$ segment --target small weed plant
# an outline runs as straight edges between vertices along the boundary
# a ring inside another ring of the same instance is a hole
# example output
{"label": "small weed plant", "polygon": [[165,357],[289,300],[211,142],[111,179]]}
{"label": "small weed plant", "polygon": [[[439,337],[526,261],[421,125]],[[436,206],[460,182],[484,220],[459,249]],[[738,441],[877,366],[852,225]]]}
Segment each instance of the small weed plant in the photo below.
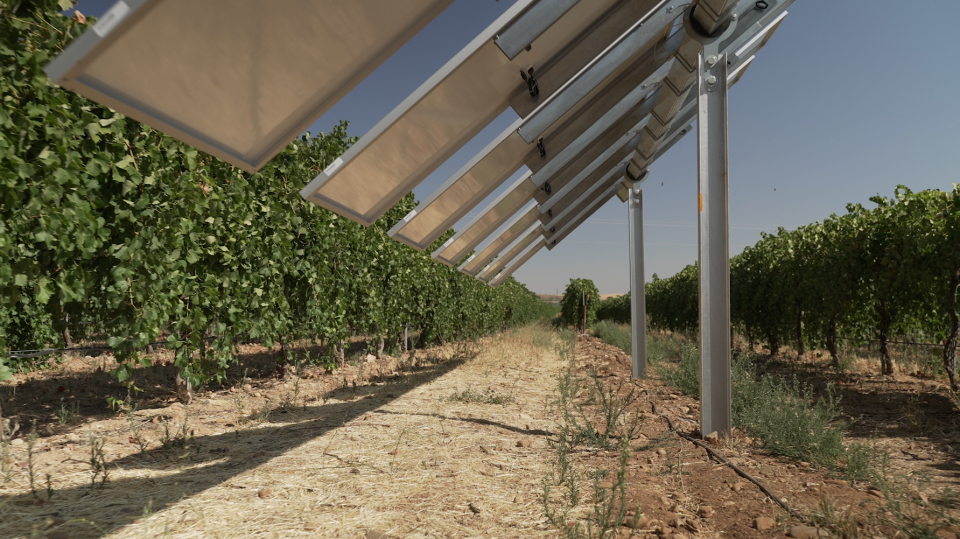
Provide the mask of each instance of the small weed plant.
{"label": "small weed plant", "polygon": [[105,459],[104,448],[106,441],[106,437],[97,438],[91,430],[89,434],[88,442],[90,449],[91,483],[91,488],[103,488],[108,480],[108,467]]}
{"label": "small weed plant", "polygon": [[735,424],[757,438],[765,448],[773,454],[811,462],[830,468],[834,467],[845,455],[842,432],[845,425],[837,420],[837,402],[832,393],[832,388],[828,384],[826,394],[815,401],[812,388],[801,384],[795,379],[788,381],[772,376],[765,376],[758,382],[751,372],[752,358],[745,355],[735,359],[733,371],[733,419]]}
{"label": "small weed plant", "polygon": [[28,475],[31,492],[34,498],[38,498],[35,481],[35,473],[36,475],[34,452],[38,436],[36,432],[35,422],[30,432],[26,437],[28,459],[27,464]]}
{"label": "small weed plant", "polygon": [[180,449],[189,447],[194,438],[194,431],[188,427],[188,417],[184,416],[182,423],[171,433],[170,425],[165,419],[163,423],[164,432],[161,439],[162,448],[165,452],[174,449]]}
{"label": "small weed plant", "polygon": [[883,479],[889,460],[889,454],[877,446],[876,442],[872,441],[868,443],[853,442],[847,445],[845,458],[846,462],[844,476],[849,480],[865,482],[875,486],[883,483]]}
{"label": "small weed plant", "polygon": [[59,426],[63,426],[69,424],[75,421],[79,418],[79,403],[75,401],[67,404],[63,398],[60,398],[60,407],[57,414]]}
{"label": "small weed plant", "polygon": [[145,455],[147,450],[148,442],[144,435],[142,433],[142,427],[140,422],[134,417],[134,409],[128,409],[127,413],[130,432],[130,441],[134,442],[138,446],[141,455]]}
{"label": "small weed plant", "polygon": [[[557,353],[568,365],[558,377],[558,396],[554,403],[562,420],[557,437],[548,441],[556,456],[555,467],[542,481],[541,500],[546,520],[568,539],[613,539],[623,529],[629,530],[629,536],[633,538],[641,514],[639,504],[634,508],[627,507],[626,473],[630,455],[629,444],[632,436],[639,431],[640,421],[638,413],[629,418],[628,407],[635,401],[632,389],[625,396],[622,387],[607,387],[594,371],[586,380],[576,375],[574,361],[575,334],[569,330],[560,332],[555,345]],[[607,470],[579,471],[571,457],[577,445],[620,449],[619,467],[612,482],[603,480],[610,474]],[[621,528],[630,514],[632,509],[634,528]],[[593,404],[582,404],[576,400],[581,393],[587,393],[585,401]],[[588,480],[590,485],[585,494],[581,484]],[[616,442],[610,443],[611,437],[615,437]]]}
{"label": "small weed plant", "polygon": [[[825,396],[815,400],[813,390],[794,379],[789,381],[773,376],[764,376],[757,382],[752,366],[757,358],[752,354],[740,354],[734,358],[732,368],[733,423],[754,437],[772,454],[815,463],[833,469],[845,456],[842,431],[845,425],[837,420],[837,404],[829,385]],[[648,358],[662,379],[668,384],[691,396],[699,396],[700,361],[698,347],[677,335],[652,335],[648,342]]]}
{"label": "small weed plant", "polygon": [[462,391],[456,391],[446,400],[457,402],[502,405],[512,403],[516,400],[512,394],[508,394],[500,393],[491,388],[481,391],[477,391],[469,387]]}

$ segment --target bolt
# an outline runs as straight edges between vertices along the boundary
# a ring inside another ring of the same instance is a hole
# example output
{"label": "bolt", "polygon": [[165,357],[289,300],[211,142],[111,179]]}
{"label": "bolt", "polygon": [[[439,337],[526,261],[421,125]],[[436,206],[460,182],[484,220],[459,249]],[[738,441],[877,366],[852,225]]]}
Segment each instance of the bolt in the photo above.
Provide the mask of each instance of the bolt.
{"label": "bolt", "polygon": [[732,16],[732,20],[735,21],[739,20],[738,19],[738,14],[733,14]]}
{"label": "bolt", "polygon": [[712,55],[708,57],[706,61],[709,66],[713,66],[717,61],[718,60],[717,56],[713,55]]}
{"label": "bolt", "polygon": [[715,76],[711,75],[706,80],[709,86],[710,85],[714,85],[717,83],[717,79]]}
{"label": "bolt", "polygon": [[674,6],[669,6],[666,11],[668,13],[672,13],[674,10]]}

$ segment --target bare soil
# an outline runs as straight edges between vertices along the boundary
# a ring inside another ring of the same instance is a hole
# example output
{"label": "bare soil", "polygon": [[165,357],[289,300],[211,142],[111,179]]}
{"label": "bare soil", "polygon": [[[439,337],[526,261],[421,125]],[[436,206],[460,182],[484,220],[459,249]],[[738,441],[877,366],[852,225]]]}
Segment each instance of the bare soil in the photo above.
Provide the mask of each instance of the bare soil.
{"label": "bare soil", "polygon": [[[662,416],[670,417],[678,430],[698,437],[699,403],[653,377],[635,382],[647,400],[640,408],[657,420],[645,422],[640,440],[642,449],[632,451],[635,462],[629,467],[627,508],[639,500],[642,510],[641,528],[662,536],[749,537],[784,537],[792,527],[814,524],[812,517],[832,508],[834,515],[820,520],[853,527],[848,536],[884,537],[905,536],[879,520],[890,516],[884,494],[864,483],[845,481],[835,472],[806,463],[770,456],[740,431],[718,444],[717,451],[770,489],[805,518],[793,518],[752,483],[737,474],[732,468],[711,458],[706,451],[670,432]],[[942,498],[945,489],[958,490],[958,416],[945,384],[904,375],[883,379],[865,371],[830,377],[823,365],[802,364],[786,359],[768,367],[768,371],[795,375],[823,389],[828,381],[837,386],[843,418],[851,423],[847,440],[875,444],[890,454],[888,475],[925,479],[919,486],[918,505]],[[624,352],[591,336],[579,336],[576,349],[576,360],[580,370],[595,369],[611,385],[630,378],[631,360]],[[619,467],[618,452],[599,453],[581,462],[595,469],[614,471]],[[934,532],[941,538],[953,538],[960,528],[947,526]],[[764,531],[756,528],[759,517],[771,518],[776,525]],[[923,508],[913,508],[922,528]],[[957,517],[956,505],[947,511]]]}
{"label": "bare soil", "polygon": [[[403,358],[375,358],[355,352],[351,365],[330,374],[320,368],[276,369],[281,351],[247,344],[224,386],[202,388],[186,406],[176,401],[169,352],[159,352],[152,367],[136,369],[138,392],[132,393],[126,410],[109,409],[104,396],[124,397],[128,393],[107,374],[115,364],[110,356],[68,358],[56,368],[18,376],[0,386],[4,416],[20,426],[5,455],[9,481],[0,476],[0,539],[27,537],[71,538],[114,537],[557,537],[560,532],[544,521],[541,484],[557,460],[550,443],[559,428],[554,406],[558,376],[565,367],[541,328],[524,328],[475,343],[421,350]],[[632,441],[627,471],[629,503],[640,502],[637,537],[784,537],[791,526],[811,523],[791,517],[753,484],[669,430],[661,415],[669,416],[680,431],[695,431],[699,404],[654,378],[631,382],[629,356],[591,336],[580,336],[575,351],[577,372],[597,371],[606,383],[635,387],[641,393],[640,410],[646,414],[641,436]],[[946,486],[957,488],[960,438],[955,407],[939,382],[903,374],[882,379],[863,372],[832,378],[822,366],[785,361],[770,370],[792,371],[816,384],[837,383],[852,439],[873,440],[890,453],[893,472],[928,477],[923,497],[935,501]],[[845,482],[829,470],[768,455],[740,432],[716,449],[807,516],[827,505],[871,536],[895,536],[889,528],[866,529],[868,515],[886,511],[886,502],[870,485]],[[579,469],[617,471],[620,452],[582,450],[571,456]],[[109,477],[101,489],[92,485],[91,441],[104,441],[102,456]],[[756,530],[757,517],[771,517],[773,528]],[[34,425],[38,436],[29,454],[29,433]],[[943,528],[938,536],[950,539],[957,530]],[[467,393],[490,402],[461,398]]]}

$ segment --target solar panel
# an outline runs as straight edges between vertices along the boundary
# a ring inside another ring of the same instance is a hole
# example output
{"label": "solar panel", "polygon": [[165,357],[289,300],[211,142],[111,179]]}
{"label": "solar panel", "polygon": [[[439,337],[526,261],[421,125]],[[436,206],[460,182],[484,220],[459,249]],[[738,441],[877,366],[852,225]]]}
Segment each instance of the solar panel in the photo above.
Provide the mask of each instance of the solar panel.
{"label": "solar panel", "polygon": [[488,282],[507,264],[514,259],[527,247],[539,238],[542,238],[542,231],[540,225],[536,224],[528,229],[522,237],[512,243],[508,251],[494,261],[477,276],[482,281]]}
{"label": "solar panel", "polygon": [[[610,16],[624,0],[580,0],[529,43],[530,47],[511,61],[493,40],[532,4],[532,0],[521,0],[476,38],[300,192],[304,198],[368,226],[507,108],[515,97],[533,105],[548,97],[619,34],[626,22]],[[531,66],[537,83],[536,91],[518,75],[521,71],[528,73]]]}
{"label": "solar panel", "polygon": [[528,172],[523,175],[508,189],[488,205],[482,212],[442,245],[432,256],[436,259],[450,266],[454,266],[466,256],[468,252],[478,245],[490,234],[506,222],[509,218],[530,201],[536,187],[528,180],[532,173]]}
{"label": "solar panel", "polygon": [[535,203],[531,202],[519,213],[505,225],[503,233],[496,238],[478,248],[480,252],[471,256],[458,268],[461,272],[474,277],[482,270],[504,249],[513,241],[536,223],[540,215]]}
{"label": "solar panel", "polygon": [[491,286],[496,287],[500,285],[505,279],[511,275],[544,247],[546,246],[546,240],[542,239],[531,246],[530,246],[526,252],[513,264],[502,271],[490,284]]}
{"label": "solar panel", "polygon": [[[432,255],[452,267],[472,250],[480,251],[464,262],[459,271],[490,281],[509,264],[543,235],[550,249],[620,189],[621,175],[633,176],[651,164],[691,129],[698,97],[690,90],[703,44],[687,32],[724,34],[716,48],[727,55],[730,87],[738,81],[755,54],[772,36],[793,0],[770,0],[760,3],[731,0],[698,0],[692,8],[678,0],[519,0],[301,192],[305,198],[368,226],[509,106],[521,117],[389,231],[392,237],[422,251],[526,164],[529,169]],[[281,3],[268,10],[251,1],[126,0],[119,3],[45,68],[56,82],[250,171],[254,172],[452,2],[447,0]],[[315,36],[314,47],[302,47],[302,35]],[[675,25],[682,12],[685,26]]]}
{"label": "solar panel", "polygon": [[[565,99],[568,103],[574,99],[564,97],[578,89],[575,82],[582,81],[624,44],[626,36],[632,36],[641,28],[654,29],[649,25],[632,27],[603,54],[586,67],[572,80],[523,120],[518,120],[415,209],[406,219],[398,223],[390,232],[395,239],[419,249],[425,248],[493,191],[524,162],[535,172],[533,180],[543,188],[535,197],[542,203],[550,198],[549,190],[563,189],[568,180],[579,181],[590,174],[584,168],[597,162],[594,158],[601,154],[602,162],[619,161],[638,145],[641,139],[637,139],[629,149],[620,149],[616,138],[638,119],[645,118],[656,104],[659,90],[652,90],[673,68],[670,56],[678,51],[686,33],[681,30],[651,47],[651,42],[630,69],[627,76],[603,86],[605,93],[593,96],[588,104],[563,122],[555,122],[540,142],[552,151],[550,156],[541,155],[532,145],[526,145],[524,130],[529,126],[544,126],[549,122],[538,120],[556,111],[554,104]],[[666,14],[672,7],[662,2],[643,19],[648,23],[655,22],[659,33],[670,19]],[[745,23],[733,39],[749,39],[755,28]],[[646,124],[636,124],[631,131],[639,131]],[[611,96],[621,97],[619,101],[611,103]],[[646,77],[638,84],[640,74]]]}
{"label": "solar panel", "polygon": [[[563,154],[571,155],[571,145],[582,147],[593,139],[594,135],[584,138],[583,131],[589,129],[601,132],[623,116],[658,83],[667,70],[658,70],[668,61],[673,41],[679,43],[676,35],[664,44],[655,41],[644,45],[640,58],[632,65],[620,66],[623,72],[599,82],[593,80],[592,95],[571,106],[572,94],[576,87],[565,86],[523,120],[519,119],[419,205],[411,214],[409,220],[400,223],[390,231],[391,237],[418,249],[424,249],[464,216],[469,210],[495,190],[524,164],[536,173]],[[556,98],[563,98],[567,112],[540,134],[538,144],[528,144],[521,134],[526,124],[544,118],[542,112],[556,112]],[[583,70],[591,74],[596,63]]]}
{"label": "solar panel", "polygon": [[453,0],[370,0],[362,2],[319,0],[308,2],[271,2],[268,9],[262,2],[247,0],[125,0],[116,2],[110,10],[44,69],[54,82],[168,134],[252,173],[261,167],[450,4]]}
{"label": "solar panel", "polygon": [[615,183],[599,196],[572,219],[561,228],[557,230],[556,234],[547,242],[547,249],[551,250],[598,210],[615,194],[619,187],[619,183]]}

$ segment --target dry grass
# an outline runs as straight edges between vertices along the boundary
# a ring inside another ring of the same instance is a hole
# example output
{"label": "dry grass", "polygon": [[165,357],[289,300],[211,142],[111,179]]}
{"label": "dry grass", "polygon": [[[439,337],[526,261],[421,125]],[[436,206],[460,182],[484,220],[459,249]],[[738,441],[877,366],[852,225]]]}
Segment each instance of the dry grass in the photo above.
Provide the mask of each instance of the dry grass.
{"label": "dry grass", "polygon": [[[324,390],[321,381],[305,381],[295,388],[305,396],[301,403],[275,408],[292,389],[289,383],[270,394],[200,397],[192,405],[141,411],[84,426],[82,431],[105,436],[109,480],[103,489],[90,489],[89,436],[70,442],[50,442],[39,469],[53,476],[54,498],[37,506],[21,473],[0,494],[0,538],[44,536],[52,529],[68,532],[70,537],[364,537],[369,529],[399,537],[536,537],[556,534],[544,524],[538,493],[551,465],[545,436],[555,425],[546,413],[561,365],[543,328],[527,327],[490,339],[465,357],[451,359],[372,384]],[[465,387],[515,396],[512,402],[497,404],[452,401],[448,396]],[[192,437],[162,449],[163,424],[153,420],[162,415],[172,432],[195,430]],[[142,436],[150,440],[144,457],[135,441],[131,421],[144,425]]]}

